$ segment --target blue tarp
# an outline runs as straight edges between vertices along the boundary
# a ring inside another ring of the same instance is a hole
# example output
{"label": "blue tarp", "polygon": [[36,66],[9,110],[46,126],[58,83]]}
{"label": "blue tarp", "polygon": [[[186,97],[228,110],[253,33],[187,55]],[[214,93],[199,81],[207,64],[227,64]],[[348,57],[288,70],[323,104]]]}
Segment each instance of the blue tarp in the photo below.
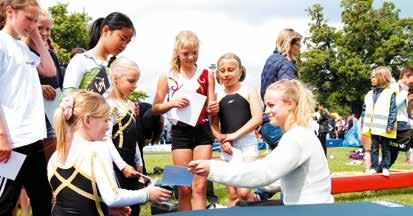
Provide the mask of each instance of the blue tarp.
{"label": "blue tarp", "polygon": [[355,120],[354,119],[353,125],[346,134],[343,143],[343,147],[361,147],[361,144],[359,140],[358,129],[358,122]]}

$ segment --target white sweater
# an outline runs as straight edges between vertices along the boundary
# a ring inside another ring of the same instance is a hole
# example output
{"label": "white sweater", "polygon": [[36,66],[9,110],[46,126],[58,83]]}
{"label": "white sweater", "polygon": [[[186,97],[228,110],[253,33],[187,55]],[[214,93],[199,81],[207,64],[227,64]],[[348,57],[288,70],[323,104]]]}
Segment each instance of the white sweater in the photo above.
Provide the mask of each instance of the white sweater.
{"label": "white sweater", "polygon": [[281,178],[281,189],[284,194],[283,201],[285,205],[325,203],[333,203],[334,199],[331,193],[331,180],[327,161],[320,143],[318,139],[311,128],[307,128],[296,126],[286,132],[282,137],[277,148],[263,159],[248,163],[238,164],[238,166],[220,161],[211,161],[210,170],[208,179],[212,181],[237,187],[245,187],[252,188],[266,186]]}
{"label": "white sweater", "polygon": [[409,122],[409,120],[407,111],[408,91],[400,89],[400,85],[397,83],[392,83],[391,88],[397,92],[396,96],[397,114],[397,121]]}

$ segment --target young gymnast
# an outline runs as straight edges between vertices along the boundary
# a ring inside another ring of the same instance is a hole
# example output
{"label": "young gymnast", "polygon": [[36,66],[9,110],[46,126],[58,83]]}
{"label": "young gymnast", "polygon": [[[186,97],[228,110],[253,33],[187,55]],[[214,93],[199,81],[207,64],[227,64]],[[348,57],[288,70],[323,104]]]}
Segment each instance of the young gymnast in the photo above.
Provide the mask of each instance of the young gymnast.
{"label": "young gymnast", "polygon": [[[172,57],[172,66],[171,71],[159,78],[152,109],[154,113],[161,114],[165,113],[174,108],[183,108],[189,105],[190,101],[186,97],[186,92],[195,92],[208,97],[203,107],[195,127],[179,122],[175,125],[173,125],[171,130],[172,136],[172,157],[174,165],[181,166],[187,166],[188,162],[194,159],[210,159],[212,152],[212,135],[207,114],[216,114],[218,110],[218,106],[215,100],[215,83],[213,75],[207,69],[198,68],[197,64],[199,48],[199,40],[195,33],[188,31],[183,31],[177,35]],[[192,187],[178,187],[179,192],[178,203],[178,210],[205,209],[206,205],[206,178],[202,176],[196,175],[193,181]],[[191,207],[191,198],[193,198],[193,204]],[[169,99],[165,102],[166,95]]]}
{"label": "young gymnast", "polygon": [[84,215],[109,215],[109,211],[108,207],[119,207],[132,205],[151,201],[156,202],[165,201],[170,198],[170,191],[153,186],[138,190],[130,190],[120,189],[117,185],[113,170],[111,155],[104,142],[105,134],[109,128],[110,107],[103,97],[97,93],[81,91],[64,99],[61,104],[55,115],[55,120],[57,140],[56,152],[51,157],[48,164],[48,178],[54,194],[56,202],[52,211],[52,215],[65,215],[69,214]]}
{"label": "young gymnast", "polygon": [[[245,67],[241,63],[240,59],[236,54],[228,53],[221,56],[217,62],[218,68],[216,73],[217,81],[225,87],[222,91],[218,91],[217,98],[219,105],[219,115],[211,122],[211,128],[214,135],[220,142],[223,156],[227,154],[232,155],[234,160],[241,160],[245,162],[255,161],[258,157],[258,141],[254,132],[257,127],[261,124],[262,114],[262,105],[258,91],[256,89],[248,87],[242,83],[246,75]],[[238,200],[247,201],[252,201],[253,197],[250,188],[239,188],[228,186],[229,206],[233,206]],[[241,155],[233,155],[233,150],[234,148],[240,151]],[[235,159],[236,156],[242,158]]]}

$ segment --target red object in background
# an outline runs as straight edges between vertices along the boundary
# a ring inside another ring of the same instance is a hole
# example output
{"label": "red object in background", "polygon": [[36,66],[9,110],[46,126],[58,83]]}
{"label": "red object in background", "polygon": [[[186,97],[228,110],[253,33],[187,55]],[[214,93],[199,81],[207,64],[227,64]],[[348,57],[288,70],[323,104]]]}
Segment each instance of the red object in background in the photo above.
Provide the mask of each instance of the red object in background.
{"label": "red object in background", "polygon": [[346,176],[332,177],[332,189],[331,193],[334,194],[344,193],[359,192],[375,190],[397,189],[398,188],[413,187],[413,172],[391,172],[390,176],[387,177],[380,174],[368,175]]}

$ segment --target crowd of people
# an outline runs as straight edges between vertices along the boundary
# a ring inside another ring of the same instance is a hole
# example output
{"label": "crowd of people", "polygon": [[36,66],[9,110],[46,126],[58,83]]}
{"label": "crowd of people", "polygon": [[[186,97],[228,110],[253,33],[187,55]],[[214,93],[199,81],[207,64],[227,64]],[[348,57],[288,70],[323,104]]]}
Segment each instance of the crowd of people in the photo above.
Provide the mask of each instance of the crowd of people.
{"label": "crowd of people", "polygon": [[[157,142],[163,129],[163,114],[169,115],[171,110],[190,106],[190,93],[197,93],[207,97],[194,127],[178,120],[171,125],[172,159],[174,165],[186,167],[195,174],[192,186],[178,186],[178,211],[206,209],[206,179],[228,185],[229,206],[263,200],[274,192],[264,190],[270,185],[276,185],[283,193],[282,199],[272,205],[289,205],[323,203],[333,203],[330,173],[326,157],[326,141],[330,116],[321,102],[316,116],[314,95],[298,78],[296,63],[301,48],[302,36],[292,29],[283,29],[277,37],[275,51],[266,61],[261,77],[261,91],[242,82],[248,74],[240,58],[234,53],[226,53],[218,58],[216,72],[197,66],[200,44],[197,34],[191,31],[182,31],[177,34],[170,64],[170,69],[159,77],[153,104],[131,102],[128,97],[133,93],[142,72],[133,60],[118,56],[128,45],[136,31],[129,17],[119,12],[114,12],[103,18],[96,19],[92,24],[87,49],[77,48],[72,51],[70,63],[63,70],[55,53],[50,34],[52,26],[51,17],[40,8],[37,0],[0,0],[0,85],[2,89],[0,96],[0,163],[8,163],[13,150],[27,156],[15,180],[0,177],[0,215],[12,215],[23,186],[30,200],[33,215],[139,215],[141,203],[149,202],[162,202],[171,199],[171,191],[155,186],[146,175],[142,149],[147,142]],[[386,67],[374,69],[371,77],[373,90],[367,93],[360,123],[365,151],[371,151],[371,166],[368,173],[382,172],[386,176],[396,154],[390,147],[391,139],[410,136],[407,91],[413,84],[413,71],[409,67],[402,71],[397,87],[391,87],[391,73]],[[46,117],[43,101],[62,100],[52,120]],[[257,131],[272,150],[266,157],[258,160]],[[224,161],[211,161],[213,139],[220,143]],[[339,132],[347,126],[342,118],[336,124]],[[319,126],[316,134],[312,128],[315,115]],[[232,161],[235,150],[242,155],[239,161]],[[379,145],[381,146],[382,160],[378,163]],[[221,92],[214,89],[217,84],[224,86]],[[254,194],[251,188],[259,188]]]}

